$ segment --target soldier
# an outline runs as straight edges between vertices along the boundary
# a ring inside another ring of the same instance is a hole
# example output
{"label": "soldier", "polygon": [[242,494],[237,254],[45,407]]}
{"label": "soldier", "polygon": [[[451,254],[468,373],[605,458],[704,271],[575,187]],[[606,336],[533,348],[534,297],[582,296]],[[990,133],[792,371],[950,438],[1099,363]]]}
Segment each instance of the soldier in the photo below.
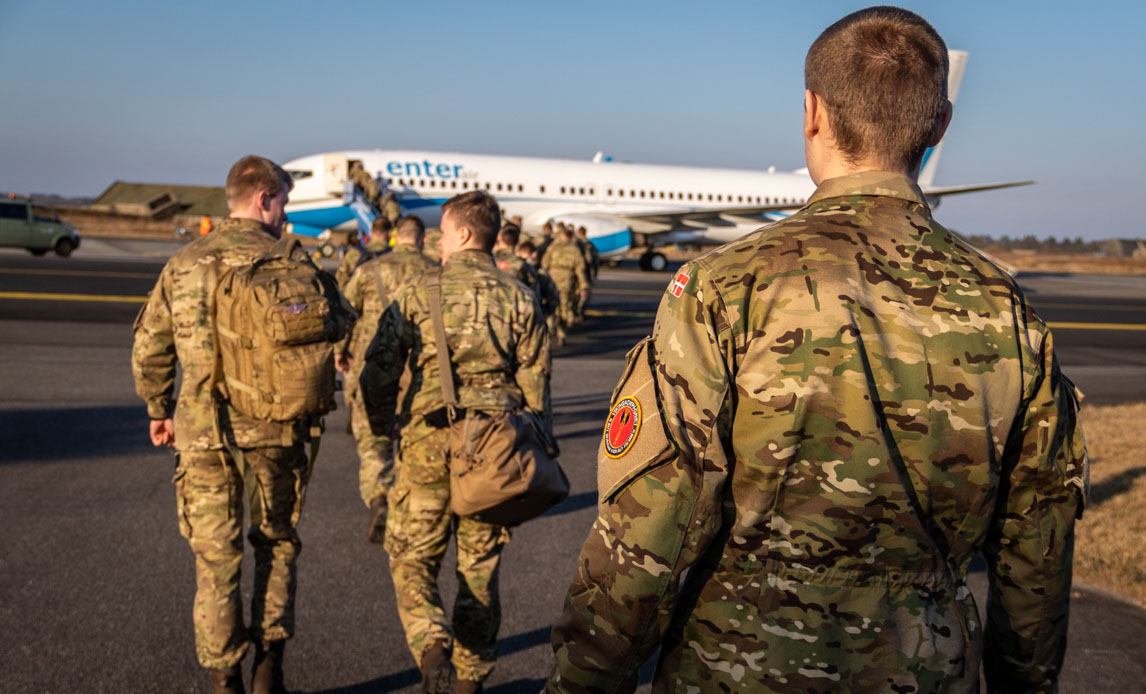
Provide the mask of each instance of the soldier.
{"label": "soldier", "polygon": [[[977,691],[982,653],[990,691],[1054,691],[1065,649],[1074,521],[1086,504],[1086,454],[1076,415],[1076,391],[1059,369],[1050,333],[1013,279],[935,221],[915,180],[926,149],[939,143],[949,121],[947,47],[926,20],[899,8],[875,7],[848,15],[821,34],[808,52],[803,128],[809,171],[819,188],[798,213],[688,263],[677,273],[662,300],[652,337],[635,348],[609,416],[599,455],[597,519],[584,545],[562,617],[551,632],[557,667],[547,686],[549,692],[632,691],[637,666],[660,647],[654,690],[716,692]],[[985,626],[965,581],[971,559],[982,551],[992,580]]]}
{"label": "soldier", "polygon": [[396,196],[392,190],[388,190],[383,198],[381,211],[383,216],[389,220],[392,225],[396,225],[401,216],[401,207],[397,200]]}
{"label": "soldier", "polygon": [[369,204],[377,210],[381,210],[383,201],[381,187],[377,181],[366,172],[361,161],[352,161],[350,168],[350,177],[355,186],[361,189]]}
{"label": "soldier", "polygon": [[409,278],[420,274],[435,264],[421,253],[426,229],[419,217],[411,215],[400,219],[394,234],[397,242],[392,251],[376,257],[358,266],[344,290],[348,303],[360,315],[351,336],[339,346],[336,358],[336,368],[347,377],[345,395],[350,411],[351,429],[356,441],[360,464],[359,478],[361,498],[371,512],[367,535],[370,542],[381,543],[384,534],[386,511],[386,494],[393,481],[393,454],[390,437],[376,437],[369,426],[358,385],[366,350],[376,332],[380,316]]}
{"label": "soldier", "polygon": [[[213,304],[220,270],[247,265],[274,246],[285,220],[284,206],[293,181],[285,171],[267,159],[252,155],[240,159],[229,171],[225,190],[230,213],[212,232],[181,249],[168,261],[135,324],[132,364],[136,390],[147,403],[150,439],[155,446],[174,446],[178,455],[175,477],[181,531],[195,554],[197,587],[193,612],[198,662],[210,670],[215,692],[240,692],[244,689],[238,666],[250,642],[256,645],[253,692],[282,692],[283,645],[294,632],[295,561],[302,547],[296,529],[307,481],[307,459],[303,447],[307,430],[304,422],[273,422],[248,418],[228,405],[218,405],[213,391],[215,354]],[[255,575],[249,628],[244,626],[240,587],[244,486],[249,491],[250,539],[255,551]],[[178,404],[172,402],[177,358],[183,371]]]}
{"label": "soldier", "polygon": [[567,333],[566,328],[577,323],[577,305],[587,297],[589,284],[588,277],[588,266],[582,253],[574,243],[572,231],[559,223],[559,234],[557,239],[541,257],[541,267],[549,273],[557,287],[561,298],[558,316],[556,336],[559,344],[563,344]]}
{"label": "soldier", "polygon": [[[443,204],[442,247],[444,266],[409,281],[383,316],[361,380],[373,431],[384,436],[401,424],[395,483],[389,492],[390,507],[385,539],[401,619],[409,646],[422,672],[424,692],[451,692],[454,662],[458,692],[477,693],[494,667],[500,614],[497,571],[501,550],[510,538],[508,528],[450,514],[449,473],[442,453],[449,429],[439,379],[455,377],[462,418],[467,412],[527,409],[548,422],[549,342],[537,300],[526,288],[496,269],[490,252],[501,220],[497,203],[487,192],[478,190],[457,196]],[[456,534],[459,587],[451,624],[444,611],[436,580],[452,529]],[[444,327],[454,374],[440,374],[437,363],[437,345],[425,285],[439,277],[444,307]],[[398,379],[408,359],[412,377],[409,389],[398,408]]]}
{"label": "soldier", "polygon": [[576,307],[577,322],[584,321],[585,310],[591,296],[592,286],[596,279],[599,262],[599,255],[595,246],[588,240],[586,227],[582,226],[576,230],[574,239],[586,262],[588,280],[585,290],[579,297]]}
{"label": "soldier", "polygon": [[432,261],[436,265],[441,263],[441,249],[440,242],[442,233],[440,227],[427,227],[426,232],[423,250],[423,254]]}
{"label": "soldier", "polygon": [[390,250],[390,237],[392,230],[392,225],[387,218],[380,216],[373,220],[369,239],[365,244],[353,243],[344,254],[335,275],[339,285],[344,291],[355,269],[364,262],[385,253]]}
{"label": "soldier", "polygon": [[536,244],[539,262],[545,255],[549,247],[554,242],[554,227],[552,221],[546,221],[542,228],[541,237]]}
{"label": "soldier", "polygon": [[[533,288],[546,319],[547,330],[552,340],[556,339],[557,331],[557,314],[560,303],[560,295],[555,283],[546,271],[537,265],[537,249],[531,241],[526,240],[519,243],[516,247],[515,253],[518,258],[527,264],[532,272],[536,284]],[[560,340],[559,345],[564,343]]]}

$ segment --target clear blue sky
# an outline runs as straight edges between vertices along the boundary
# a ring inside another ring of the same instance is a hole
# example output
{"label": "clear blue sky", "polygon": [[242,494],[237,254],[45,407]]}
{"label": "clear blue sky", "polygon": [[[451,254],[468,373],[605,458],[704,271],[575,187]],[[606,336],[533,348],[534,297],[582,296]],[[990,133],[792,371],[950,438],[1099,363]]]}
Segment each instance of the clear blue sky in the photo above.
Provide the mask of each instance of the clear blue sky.
{"label": "clear blue sky", "polygon": [[[821,30],[864,2],[743,3],[333,2],[70,2],[0,0],[0,190],[95,196],[114,180],[220,184],[231,162],[252,151],[280,161],[310,153],[347,148],[402,148],[584,158],[603,148],[615,158],[635,162],[791,169],[803,166],[800,125],[804,52]],[[1037,178],[1039,186],[950,198],[937,213],[942,222],[967,233],[1074,237],[1146,236],[1136,173],[1146,154],[1146,60],[1140,50],[1146,11],[1141,3],[1010,2],[906,3],[931,21],[951,47],[970,51],[970,59],[936,182],[939,186]]]}

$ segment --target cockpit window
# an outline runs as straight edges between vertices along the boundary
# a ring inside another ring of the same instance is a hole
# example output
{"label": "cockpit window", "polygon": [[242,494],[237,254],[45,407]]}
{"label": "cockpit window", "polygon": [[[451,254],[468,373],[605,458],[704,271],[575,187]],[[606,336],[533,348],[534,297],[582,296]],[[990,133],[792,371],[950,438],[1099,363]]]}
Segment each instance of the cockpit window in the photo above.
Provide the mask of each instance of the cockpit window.
{"label": "cockpit window", "polygon": [[293,180],[300,180],[308,178],[313,176],[313,171],[303,170],[286,170]]}

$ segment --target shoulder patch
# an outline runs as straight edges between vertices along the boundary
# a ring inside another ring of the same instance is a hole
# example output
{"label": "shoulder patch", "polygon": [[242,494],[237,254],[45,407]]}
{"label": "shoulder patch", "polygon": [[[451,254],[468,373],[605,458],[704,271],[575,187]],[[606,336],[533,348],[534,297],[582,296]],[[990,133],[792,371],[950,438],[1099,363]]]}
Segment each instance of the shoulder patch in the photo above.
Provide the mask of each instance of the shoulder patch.
{"label": "shoulder patch", "polygon": [[498,260],[497,265],[498,268],[503,271],[509,271],[510,267],[510,264],[508,260],[502,259],[503,260]]}
{"label": "shoulder patch", "polygon": [[682,269],[676,276],[670,286],[669,290],[673,297],[679,298],[683,293],[690,279],[690,275]]}
{"label": "shoulder patch", "polygon": [[639,433],[641,422],[641,410],[639,402],[636,397],[623,397],[612,409],[606,421],[604,435],[604,445],[606,454],[612,458],[618,458],[625,455],[632,447]]}

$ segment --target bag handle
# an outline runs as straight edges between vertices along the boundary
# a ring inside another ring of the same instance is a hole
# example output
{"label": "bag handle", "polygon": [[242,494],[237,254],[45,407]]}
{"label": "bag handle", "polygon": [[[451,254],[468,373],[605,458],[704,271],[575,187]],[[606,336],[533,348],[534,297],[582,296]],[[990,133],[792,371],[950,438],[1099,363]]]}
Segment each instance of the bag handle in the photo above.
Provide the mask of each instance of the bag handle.
{"label": "bag handle", "polygon": [[441,275],[440,270],[430,274],[426,287],[429,299],[434,333],[442,395],[452,419],[453,412],[458,403],[454,383],[454,376],[444,326],[440,279]]}

